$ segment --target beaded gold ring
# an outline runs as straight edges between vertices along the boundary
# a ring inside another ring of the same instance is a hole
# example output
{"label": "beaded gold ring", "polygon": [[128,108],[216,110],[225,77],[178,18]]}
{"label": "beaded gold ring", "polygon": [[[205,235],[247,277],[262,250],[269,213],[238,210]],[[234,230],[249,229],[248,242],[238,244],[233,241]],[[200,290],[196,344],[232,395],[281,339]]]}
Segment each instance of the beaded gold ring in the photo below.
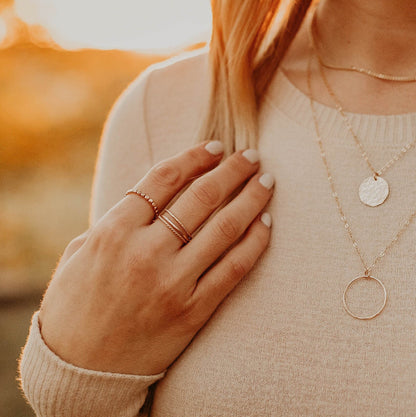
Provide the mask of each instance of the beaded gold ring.
{"label": "beaded gold ring", "polygon": [[154,212],[154,216],[153,220],[155,220],[159,215],[159,211],[157,206],[153,199],[148,195],[144,193],[139,190],[134,189],[130,189],[125,193],[125,197],[126,196],[130,194],[134,194],[137,195],[142,198],[146,200],[151,206]]}

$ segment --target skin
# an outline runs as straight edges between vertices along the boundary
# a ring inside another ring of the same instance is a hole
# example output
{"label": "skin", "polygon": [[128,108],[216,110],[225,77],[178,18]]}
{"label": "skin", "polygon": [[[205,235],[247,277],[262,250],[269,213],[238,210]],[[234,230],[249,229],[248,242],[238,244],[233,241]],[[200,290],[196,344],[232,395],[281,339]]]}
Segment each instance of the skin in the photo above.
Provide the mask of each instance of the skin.
{"label": "skin", "polygon": [[186,347],[200,328],[204,325],[224,298],[251,269],[267,245],[270,237],[270,229],[259,218],[260,213],[274,192],[260,183],[259,162],[252,163],[238,151],[219,164],[222,154],[214,156],[205,149],[206,141],[157,164],[137,183],[140,190],[152,190],[152,198],[157,201],[160,211],[194,176],[199,176],[169,209],[182,220],[191,235],[234,190],[244,184],[242,191],[216,213],[185,246],[159,219],[152,223],[154,212],[145,199],[132,195],[123,198],[90,229],[67,246],[44,297],[39,314],[41,331],[46,344],[64,360],[82,368],[128,374],[151,375],[164,371]]}
{"label": "skin", "polygon": [[[398,75],[416,75],[416,48],[416,3],[411,0],[322,0],[318,6],[316,23],[318,36],[322,46],[321,53],[327,61],[342,66],[354,65],[367,68],[377,72]],[[416,112],[416,82],[406,83],[379,80],[365,75],[345,71],[325,70],[328,80],[347,111],[368,114],[397,114]],[[309,54],[309,41],[307,29],[308,17],[286,55],[282,66],[290,80],[303,92],[307,92],[306,70]],[[312,84],[314,99],[330,107],[334,107],[333,101],[327,93],[320,76],[316,60],[312,68]]]}
{"label": "skin", "polygon": [[[240,150],[216,167],[222,157],[209,155],[202,144],[158,164],[139,182],[139,189],[152,190],[152,195],[161,210],[192,177],[200,176],[170,208],[186,225],[191,233],[198,228],[232,191],[248,180],[242,192],[214,216],[186,246],[159,221],[152,223],[153,211],[143,199],[132,196],[123,199],[105,214],[96,225],[68,245],[45,295],[40,312],[41,332],[48,346],[65,360],[78,366],[96,370],[145,375],[156,374],[166,369],[186,347],[200,328],[206,323],[224,298],[251,269],[268,244],[271,230],[259,220],[259,215],[273,193],[259,183],[258,163],[252,164],[243,158]],[[414,74],[416,30],[416,3],[412,0],[322,0],[317,11],[317,25],[325,56],[338,65],[358,65],[382,72],[397,74]],[[397,83],[377,80],[361,74],[328,70],[327,75],[334,89],[342,99],[346,110],[359,113],[390,114],[416,111],[416,83]],[[300,90],[307,92],[306,72],[309,49],[306,25],[302,26],[282,64],[286,74]],[[312,74],[312,83],[316,100],[333,107],[315,64]]]}

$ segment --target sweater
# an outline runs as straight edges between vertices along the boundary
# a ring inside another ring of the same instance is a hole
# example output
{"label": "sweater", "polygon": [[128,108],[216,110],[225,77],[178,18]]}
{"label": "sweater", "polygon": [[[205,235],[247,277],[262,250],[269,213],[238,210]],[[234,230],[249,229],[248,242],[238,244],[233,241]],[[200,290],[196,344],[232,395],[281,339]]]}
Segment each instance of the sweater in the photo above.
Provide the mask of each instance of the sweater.
{"label": "sweater", "polygon": [[[276,180],[275,192],[266,209],[273,217],[272,234],[269,245],[254,267],[223,302],[187,348],[164,374],[149,376],[116,374],[81,369],[65,362],[47,347],[42,338],[35,313],[20,365],[23,390],[38,416],[121,416],[137,416],[152,383],[151,417],[265,416],[330,417],[416,417],[416,248],[416,222],[412,222],[399,239],[376,265],[372,274],[383,281],[389,295],[384,311],[373,320],[356,320],[345,312],[341,296],[349,281],[363,273],[361,262],[348,236],[332,195],[318,145],[308,96],[291,83],[281,68],[274,77],[259,113],[259,151],[262,171],[271,173]],[[92,225],[111,207],[156,163],[189,147],[194,143],[209,97],[209,73],[207,53],[203,51],[183,56],[151,67],[131,84],[116,102],[106,122],[98,156],[91,202],[91,221]],[[326,155],[339,198],[351,228],[368,264],[387,246],[416,205],[416,149],[411,150],[384,174],[392,187],[386,203],[374,208],[365,206],[358,199],[359,184],[371,174],[336,108],[314,102]],[[382,115],[346,113],[374,166],[381,167],[415,137],[416,114]],[[380,289],[371,281],[351,293],[353,306],[361,308],[369,298],[380,299]]]}

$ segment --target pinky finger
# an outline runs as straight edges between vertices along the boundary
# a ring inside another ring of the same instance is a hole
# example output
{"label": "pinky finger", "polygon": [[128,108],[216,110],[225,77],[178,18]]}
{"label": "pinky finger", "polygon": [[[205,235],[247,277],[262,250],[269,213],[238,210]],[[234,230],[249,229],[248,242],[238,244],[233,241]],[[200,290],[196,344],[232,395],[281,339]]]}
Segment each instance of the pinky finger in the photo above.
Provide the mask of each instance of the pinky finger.
{"label": "pinky finger", "polygon": [[203,322],[207,321],[221,302],[235,287],[247,273],[251,270],[262,253],[267,247],[270,237],[271,216],[267,213],[263,213],[257,217],[247,230],[244,238],[236,245],[214,266],[204,275],[200,279],[195,289],[193,294],[195,309],[195,313],[199,318]]}

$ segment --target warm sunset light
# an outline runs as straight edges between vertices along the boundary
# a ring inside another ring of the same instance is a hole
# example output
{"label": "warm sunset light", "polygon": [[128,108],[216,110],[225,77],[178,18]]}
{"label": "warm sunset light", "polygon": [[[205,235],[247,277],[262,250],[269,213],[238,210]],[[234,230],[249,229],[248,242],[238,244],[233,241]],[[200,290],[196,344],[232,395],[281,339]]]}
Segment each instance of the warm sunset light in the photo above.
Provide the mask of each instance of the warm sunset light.
{"label": "warm sunset light", "polygon": [[7,35],[7,25],[3,17],[0,16],[0,45],[4,41]]}
{"label": "warm sunset light", "polygon": [[113,49],[125,49],[149,52],[157,52],[170,51],[195,43],[208,40],[211,21],[209,0],[70,0],[15,0],[15,6],[16,12],[20,18],[29,24],[41,25],[47,29],[53,40],[64,48],[71,49],[82,48]]}
{"label": "warm sunset light", "polygon": [[33,311],[39,306],[45,290],[68,243],[88,228],[92,185],[103,127],[113,105],[130,83],[151,65],[181,53],[185,49],[194,49],[209,40],[211,23],[210,0],[0,0],[0,147],[0,242],[7,242],[0,252],[0,410],[7,410],[6,415],[26,417],[35,415],[23,397],[16,378],[17,359],[25,342]]}

